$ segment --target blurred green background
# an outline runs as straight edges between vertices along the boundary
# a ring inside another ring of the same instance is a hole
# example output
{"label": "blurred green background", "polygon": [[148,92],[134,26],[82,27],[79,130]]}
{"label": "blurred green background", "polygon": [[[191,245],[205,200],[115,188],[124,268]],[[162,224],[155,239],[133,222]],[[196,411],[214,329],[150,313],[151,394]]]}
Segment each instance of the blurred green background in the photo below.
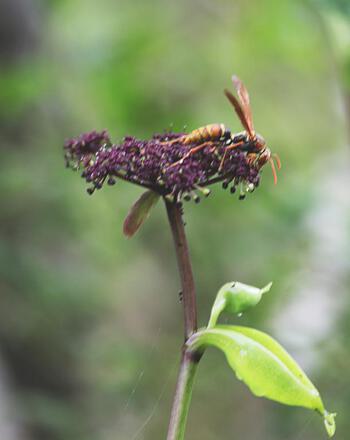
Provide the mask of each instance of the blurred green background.
{"label": "blurred green background", "polygon": [[[264,170],[261,187],[243,202],[218,187],[203,203],[185,205],[185,215],[198,292],[199,324],[205,325],[216,291],[225,281],[236,280],[261,286],[272,280],[273,288],[258,308],[239,319],[241,323],[268,331],[287,347],[318,386],[329,410],[337,412],[337,439],[346,440],[350,427],[350,358],[348,341],[350,334],[349,282],[350,278],[349,117],[350,97],[350,9],[348,1],[208,0],[117,0],[0,0],[0,139],[1,143],[0,344],[0,438],[6,440],[148,440],[165,438],[182,342],[182,307],[178,300],[179,282],[172,242],[163,204],[159,204],[139,234],[129,241],[122,236],[122,222],[141,189],[120,182],[89,197],[83,179],[64,168],[62,146],[65,139],[93,129],[108,129],[115,141],[128,134],[146,138],[164,129],[189,130],[207,123],[222,122],[238,132],[242,128],[222,93],[234,72],[242,78],[250,91],[256,128],[284,163],[275,188],[269,168]],[[220,353],[209,350],[200,366],[188,424],[187,439],[311,440],[325,438],[321,419],[310,411],[283,406],[251,396],[247,388],[235,379]]]}

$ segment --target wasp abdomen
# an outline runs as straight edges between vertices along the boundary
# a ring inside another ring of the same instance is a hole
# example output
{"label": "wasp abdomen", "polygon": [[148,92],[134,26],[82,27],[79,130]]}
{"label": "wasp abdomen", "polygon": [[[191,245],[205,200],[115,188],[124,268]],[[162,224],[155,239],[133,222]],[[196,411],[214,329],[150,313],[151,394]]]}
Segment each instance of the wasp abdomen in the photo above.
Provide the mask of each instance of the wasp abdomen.
{"label": "wasp abdomen", "polygon": [[204,126],[194,130],[185,137],[184,142],[186,144],[196,143],[208,141],[213,140],[217,140],[224,136],[227,130],[224,124],[210,124],[205,126]]}

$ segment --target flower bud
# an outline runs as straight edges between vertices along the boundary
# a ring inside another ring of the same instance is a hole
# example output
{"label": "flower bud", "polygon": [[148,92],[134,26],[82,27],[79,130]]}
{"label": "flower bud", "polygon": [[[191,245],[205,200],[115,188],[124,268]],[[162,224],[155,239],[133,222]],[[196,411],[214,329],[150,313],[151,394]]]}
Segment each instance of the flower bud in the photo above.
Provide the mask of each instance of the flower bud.
{"label": "flower bud", "polygon": [[224,311],[233,314],[240,314],[259,303],[263,294],[269,291],[273,283],[271,282],[261,289],[256,287],[237,282],[229,282],[222,286],[217,295],[212,309],[208,327],[212,327],[216,325],[217,320],[220,314]]}

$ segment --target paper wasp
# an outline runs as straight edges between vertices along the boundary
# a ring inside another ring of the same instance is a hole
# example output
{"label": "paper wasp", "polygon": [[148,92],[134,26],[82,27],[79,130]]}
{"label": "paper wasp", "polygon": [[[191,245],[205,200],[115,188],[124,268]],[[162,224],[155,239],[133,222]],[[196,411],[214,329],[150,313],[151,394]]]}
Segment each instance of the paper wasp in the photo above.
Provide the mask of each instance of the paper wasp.
{"label": "paper wasp", "polygon": [[238,149],[247,152],[248,163],[255,166],[259,169],[268,162],[270,163],[274,179],[274,183],[277,184],[277,175],[273,158],[277,164],[277,168],[280,169],[281,165],[278,155],[272,154],[263,137],[255,132],[253,122],[248,91],[241,80],[237,76],[233,76],[232,81],[239,99],[238,99],[227,89],[224,90],[225,95],[233,106],[245,130],[245,131],[234,135],[224,124],[210,124],[196,129],[189,133],[168,143],[180,142],[186,145],[192,145],[197,143],[181,158],[179,162],[183,162],[188,157],[217,141],[224,142],[226,147],[221,163],[220,170],[224,162],[227,151],[234,149]]}

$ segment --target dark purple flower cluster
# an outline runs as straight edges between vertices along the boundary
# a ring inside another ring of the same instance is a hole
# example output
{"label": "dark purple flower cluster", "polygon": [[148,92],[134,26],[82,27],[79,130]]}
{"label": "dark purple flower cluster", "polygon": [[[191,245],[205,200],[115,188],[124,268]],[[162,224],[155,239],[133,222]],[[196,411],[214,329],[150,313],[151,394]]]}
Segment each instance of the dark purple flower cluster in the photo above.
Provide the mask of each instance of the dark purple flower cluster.
{"label": "dark purple flower cluster", "polygon": [[228,150],[223,141],[210,142],[205,148],[191,154],[187,153],[196,145],[187,145],[183,143],[183,133],[168,133],[155,135],[149,140],[140,140],[134,137],[125,137],[121,144],[112,144],[106,131],[99,133],[94,131],[67,141],[64,147],[66,164],[73,169],[82,169],[82,175],[92,186],[87,190],[90,194],[96,189],[100,189],[106,181],[112,186],[118,178],[146,187],[162,195],[177,201],[190,199],[199,200],[198,193],[209,194],[208,186],[217,182],[222,182],[224,188],[231,187],[231,192],[235,192],[237,185],[241,188],[241,199],[247,191],[252,191],[259,183],[259,170],[248,163],[246,153],[237,149]]}
{"label": "dark purple flower cluster", "polygon": [[75,138],[70,139],[64,144],[65,156],[66,165],[73,168],[79,166],[81,162],[86,163],[86,159],[90,159],[95,154],[103,147],[111,146],[111,142],[107,131],[105,130],[99,133],[95,131],[89,132],[81,135]]}

